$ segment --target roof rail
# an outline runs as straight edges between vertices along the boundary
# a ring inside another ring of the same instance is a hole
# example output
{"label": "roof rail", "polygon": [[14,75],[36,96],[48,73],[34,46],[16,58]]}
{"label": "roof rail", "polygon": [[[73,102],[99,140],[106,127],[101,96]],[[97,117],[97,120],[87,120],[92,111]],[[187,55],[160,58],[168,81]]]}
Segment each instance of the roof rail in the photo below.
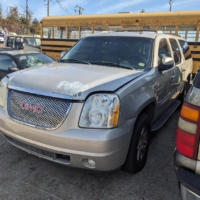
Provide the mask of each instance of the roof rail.
{"label": "roof rail", "polygon": [[124,31],[122,30],[118,30],[114,32],[153,32],[159,34],[164,32],[159,30],[158,31],[154,30],[128,30]]}
{"label": "roof rail", "polygon": [[172,35],[180,37],[181,37],[183,36],[173,33],[163,33],[165,34]]}

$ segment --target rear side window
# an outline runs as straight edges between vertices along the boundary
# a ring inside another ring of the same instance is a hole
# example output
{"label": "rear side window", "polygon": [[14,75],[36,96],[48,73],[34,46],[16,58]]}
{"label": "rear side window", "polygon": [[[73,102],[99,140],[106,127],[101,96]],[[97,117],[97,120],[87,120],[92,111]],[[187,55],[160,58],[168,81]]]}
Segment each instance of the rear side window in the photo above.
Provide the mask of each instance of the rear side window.
{"label": "rear side window", "polygon": [[183,40],[179,40],[179,43],[183,51],[183,53],[186,61],[187,60],[191,58],[191,52],[189,48],[189,46],[187,42]]}
{"label": "rear side window", "polygon": [[175,64],[179,64],[181,61],[181,56],[180,49],[176,40],[171,38],[170,40],[169,38],[171,46],[174,58]]}

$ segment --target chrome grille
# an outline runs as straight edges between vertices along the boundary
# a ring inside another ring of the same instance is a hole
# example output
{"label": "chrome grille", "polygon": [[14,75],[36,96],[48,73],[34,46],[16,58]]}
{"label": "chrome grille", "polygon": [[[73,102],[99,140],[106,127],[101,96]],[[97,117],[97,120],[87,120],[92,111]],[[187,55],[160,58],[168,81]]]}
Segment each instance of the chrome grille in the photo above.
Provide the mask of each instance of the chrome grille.
{"label": "chrome grille", "polygon": [[[10,89],[9,88],[7,102],[7,107],[8,115],[15,120],[16,120],[29,125],[34,126],[41,128],[48,129],[52,129],[56,128],[60,125],[61,125],[68,113],[71,107],[72,103],[71,101],[64,99],[56,98],[33,94],[19,91]],[[42,107],[43,111],[41,113],[37,112],[34,112],[33,109],[22,109],[21,104],[24,102],[31,106],[33,105],[35,106]]]}

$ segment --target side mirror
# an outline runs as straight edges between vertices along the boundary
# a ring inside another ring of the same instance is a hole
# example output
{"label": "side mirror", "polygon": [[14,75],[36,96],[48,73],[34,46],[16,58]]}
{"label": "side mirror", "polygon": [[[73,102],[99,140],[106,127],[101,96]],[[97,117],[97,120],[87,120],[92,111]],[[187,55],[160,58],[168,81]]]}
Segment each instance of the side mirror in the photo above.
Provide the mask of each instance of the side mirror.
{"label": "side mirror", "polygon": [[68,51],[62,51],[61,54],[61,58],[65,55]]}
{"label": "side mirror", "polygon": [[14,72],[18,71],[18,68],[16,67],[9,67],[8,70],[10,72]]}
{"label": "side mirror", "polygon": [[163,58],[161,63],[158,67],[159,71],[163,71],[173,68],[175,66],[175,62],[174,62],[173,58],[169,57],[164,57],[166,58]]}

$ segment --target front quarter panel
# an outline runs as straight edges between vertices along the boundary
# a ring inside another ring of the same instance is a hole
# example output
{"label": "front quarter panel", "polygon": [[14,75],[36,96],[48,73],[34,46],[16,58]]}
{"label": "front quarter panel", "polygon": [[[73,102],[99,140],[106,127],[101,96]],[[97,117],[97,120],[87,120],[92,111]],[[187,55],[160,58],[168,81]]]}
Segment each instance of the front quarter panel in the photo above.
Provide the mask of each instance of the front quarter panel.
{"label": "front quarter panel", "polygon": [[119,90],[117,92],[120,98],[121,102],[120,117],[119,122],[119,126],[123,126],[131,124],[135,124],[134,123],[137,117],[144,108],[148,105],[152,103],[156,103],[156,99],[155,95],[156,91],[155,84],[157,77],[156,68],[152,68],[150,71],[139,77],[128,84]]}

